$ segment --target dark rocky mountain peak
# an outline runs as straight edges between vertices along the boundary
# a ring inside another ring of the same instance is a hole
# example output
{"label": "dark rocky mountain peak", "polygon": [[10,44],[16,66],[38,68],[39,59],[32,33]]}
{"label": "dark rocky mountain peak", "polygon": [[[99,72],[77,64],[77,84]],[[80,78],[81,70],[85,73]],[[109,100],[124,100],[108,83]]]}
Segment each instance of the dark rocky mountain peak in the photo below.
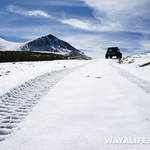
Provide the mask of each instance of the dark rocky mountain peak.
{"label": "dark rocky mountain peak", "polygon": [[74,50],[78,51],[77,49],[72,46],[68,43],[62,40],[61,40],[54,36],[50,34],[46,36],[44,36],[34,40],[27,43],[21,47],[20,48],[21,50],[26,51],[47,51],[51,52],[66,53],[71,51]]}

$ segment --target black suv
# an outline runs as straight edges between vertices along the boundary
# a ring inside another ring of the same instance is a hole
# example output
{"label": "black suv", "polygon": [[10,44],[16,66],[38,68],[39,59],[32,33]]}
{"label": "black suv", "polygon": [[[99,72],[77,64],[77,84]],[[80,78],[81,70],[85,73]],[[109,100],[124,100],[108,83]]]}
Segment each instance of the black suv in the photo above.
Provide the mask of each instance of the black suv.
{"label": "black suv", "polygon": [[114,55],[115,56],[118,58],[122,58],[122,54],[119,50],[118,47],[109,47],[107,50],[106,55],[105,53],[105,57],[107,60],[110,56],[111,59]]}

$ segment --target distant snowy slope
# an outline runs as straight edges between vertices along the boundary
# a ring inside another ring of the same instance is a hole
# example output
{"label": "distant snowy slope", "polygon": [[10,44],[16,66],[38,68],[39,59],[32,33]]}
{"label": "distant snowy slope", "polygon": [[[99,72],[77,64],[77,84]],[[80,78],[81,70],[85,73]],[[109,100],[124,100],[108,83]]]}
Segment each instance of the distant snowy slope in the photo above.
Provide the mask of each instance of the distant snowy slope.
{"label": "distant snowy slope", "polygon": [[9,50],[13,51],[14,49],[14,51],[18,50],[18,48],[22,45],[24,44],[22,43],[18,43],[10,42],[0,38],[0,51],[5,51]]}

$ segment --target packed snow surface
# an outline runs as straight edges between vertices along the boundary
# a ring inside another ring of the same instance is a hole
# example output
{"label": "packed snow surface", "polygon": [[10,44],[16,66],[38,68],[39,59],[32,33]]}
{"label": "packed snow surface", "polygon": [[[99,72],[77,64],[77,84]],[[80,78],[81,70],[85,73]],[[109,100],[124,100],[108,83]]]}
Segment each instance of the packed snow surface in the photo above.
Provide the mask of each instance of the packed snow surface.
{"label": "packed snow surface", "polygon": [[100,150],[98,149],[107,150],[125,149],[136,150],[149,150],[150,144],[137,143],[127,143],[127,140],[120,144],[115,140],[113,144],[107,144],[107,138],[130,138],[134,139],[143,138],[149,141],[150,137],[149,126],[150,128],[150,113],[149,109],[150,105],[150,82],[149,78],[150,74],[150,64],[140,68],[139,65],[145,64],[149,59],[149,54],[145,54],[146,58],[141,54],[141,58],[134,58],[134,63],[118,63],[116,59],[108,60],[104,59],[84,61],[74,60],[69,60],[45,62],[29,62],[7,63],[0,63],[0,136],[0,149],[7,150],[32,150]]}

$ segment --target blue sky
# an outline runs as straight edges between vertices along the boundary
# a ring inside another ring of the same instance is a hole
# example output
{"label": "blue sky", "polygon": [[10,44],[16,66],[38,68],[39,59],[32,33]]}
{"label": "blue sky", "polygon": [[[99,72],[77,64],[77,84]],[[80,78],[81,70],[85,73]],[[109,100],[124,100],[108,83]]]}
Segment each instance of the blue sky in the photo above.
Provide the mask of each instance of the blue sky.
{"label": "blue sky", "polygon": [[6,40],[14,42],[25,42],[45,35],[52,34],[57,37],[68,42],[72,45],[78,49],[95,58],[103,55],[108,47],[113,46],[118,46],[124,55],[131,54],[135,54],[147,52],[150,52],[150,0],[141,0],[143,1],[135,0],[6,0],[0,0],[0,37]]}

